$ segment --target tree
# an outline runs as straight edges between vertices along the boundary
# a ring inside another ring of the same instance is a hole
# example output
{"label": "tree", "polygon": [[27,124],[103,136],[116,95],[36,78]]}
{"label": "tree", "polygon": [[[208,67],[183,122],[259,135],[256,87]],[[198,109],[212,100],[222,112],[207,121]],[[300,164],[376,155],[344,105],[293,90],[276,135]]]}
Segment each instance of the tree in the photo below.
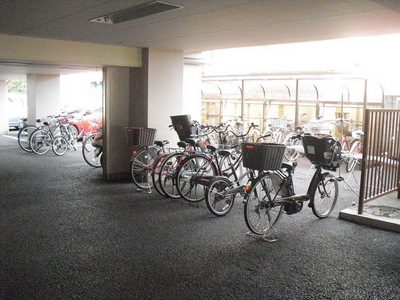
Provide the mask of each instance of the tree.
{"label": "tree", "polygon": [[8,81],[7,84],[7,91],[10,93],[26,93],[26,88],[27,90],[26,84],[26,80],[22,79],[18,79],[20,80],[16,80]]}

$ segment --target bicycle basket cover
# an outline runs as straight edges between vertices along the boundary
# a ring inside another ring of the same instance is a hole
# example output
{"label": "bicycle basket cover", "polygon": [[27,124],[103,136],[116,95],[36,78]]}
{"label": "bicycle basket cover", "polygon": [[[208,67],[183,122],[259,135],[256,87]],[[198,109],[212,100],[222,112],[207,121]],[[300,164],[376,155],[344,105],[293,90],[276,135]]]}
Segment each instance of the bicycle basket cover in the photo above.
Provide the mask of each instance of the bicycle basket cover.
{"label": "bicycle basket cover", "polygon": [[309,135],[305,135],[303,138],[303,145],[306,157],[314,164],[319,164],[326,168],[331,169],[336,169],[340,164],[342,160],[341,155],[341,146],[339,142],[335,138],[331,137],[318,137]]}

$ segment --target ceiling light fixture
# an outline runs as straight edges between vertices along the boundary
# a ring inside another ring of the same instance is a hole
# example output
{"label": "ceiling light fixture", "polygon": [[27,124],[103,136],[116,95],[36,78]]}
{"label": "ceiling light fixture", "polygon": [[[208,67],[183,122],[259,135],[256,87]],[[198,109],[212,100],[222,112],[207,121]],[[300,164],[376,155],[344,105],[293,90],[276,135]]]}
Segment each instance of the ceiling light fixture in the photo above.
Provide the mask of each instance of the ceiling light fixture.
{"label": "ceiling light fixture", "polygon": [[109,14],[88,20],[91,22],[98,23],[111,24],[115,24],[141,18],[152,15],[164,12],[179,9],[183,7],[181,6],[167,3],[160,1],[153,1],[146,3],[142,4],[129,8]]}

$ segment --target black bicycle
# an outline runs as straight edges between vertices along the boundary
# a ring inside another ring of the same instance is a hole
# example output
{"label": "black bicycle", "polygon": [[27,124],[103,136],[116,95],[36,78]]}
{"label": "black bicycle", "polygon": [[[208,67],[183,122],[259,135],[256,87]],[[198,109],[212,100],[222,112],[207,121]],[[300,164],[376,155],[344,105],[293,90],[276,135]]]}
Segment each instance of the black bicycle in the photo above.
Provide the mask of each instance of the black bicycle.
{"label": "black bicycle", "polygon": [[[339,167],[343,160],[341,157],[341,145],[339,141],[332,137],[317,137],[309,135],[302,135],[302,139],[306,157],[315,165],[315,172],[310,183],[306,194],[295,194],[292,177],[295,170],[296,163],[283,163],[281,169],[272,171],[262,172],[254,182],[246,195],[244,211],[245,221],[247,226],[253,234],[263,236],[269,239],[268,235],[272,236],[271,240],[277,240],[273,235],[277,233],[274,228],[284,211],[289,215],[302,211],[304,201],[309,201],[308,205],[312,210],[315,216],[319,218],[327,218],[333,210],[336,204],[339,191],[338,182],[344,179],[340,177],[336,177],[332,174],[323,170],[335,170]],[[248,149],[246,144],[243,149]],[[264,152],[268,155],[268,151]]]}

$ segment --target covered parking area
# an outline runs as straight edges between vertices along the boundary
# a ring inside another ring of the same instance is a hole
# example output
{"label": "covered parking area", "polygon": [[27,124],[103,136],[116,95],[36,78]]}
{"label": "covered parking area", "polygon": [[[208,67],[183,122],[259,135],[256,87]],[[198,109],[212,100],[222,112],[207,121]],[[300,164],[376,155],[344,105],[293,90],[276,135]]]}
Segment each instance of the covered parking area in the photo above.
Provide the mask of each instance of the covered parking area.
{"label": "covered parking area", "polygon": [[[87,21],[94,18],[105,21],[106,15],[147,1],[53,1],[2,1],[0,24],[0,71],[6,74],[20,73],[27,77],[34,111],[30,118],[40,117],[53,102],[44,96],[46,89],[56,98],[59,76],[63,71],[102,68],[104,77],[104,114],[106,163],[102,172],[90,171],[76,164],[76,153],[57,161],[54,157],[31,157],[15,151],[15,144],[0,135],[1,187],[0,222],[2,226],[0,250],[0,298],[9,299],[343,299],[396,299],[399,294],[399,234],[362,227],[333,217],[319,223],[309,211],[282,219],[279,243],[269,244],[249,238],[246,234],[241,203],[237,201],[231,214],[225,218],[213,218],[202,203],[199,207],[176,201],[167,200],[158,195],[134,193],[131,183],[113,179],[126,172],[129,155],[124,132],[125,126],[141,126],[158,128],[158,138],[176,137],[168,128],[170,114],[200,114],[201,56],[190,54],[210,49],[392,33],[400,32],[399,6],[397,1],[378,0],[308,1],[184,1],[172,0],[184,7],[167,13],[115,24],[92,24]],[[351,204],[351,197],[344,196],[334,215]],[[298,178],[300,187],[304,187],[303,178]]]}
{"label": "covered parking area", "polygon": [[[205,50],[329,39],[353,36],[363,36],[396,33],[400,32],[399,5],[396,1],[370,0],[356,1],[307,1],[287,3],[280,1],[222,1],[214,2],[174,0],[170,3],[143,1],[120,2],[106,1],[100,4],[90,1],[83,3],[52,1],[48,5],[30,2],[4,1],[1,8],[2,14],[0,32],[0,70],[1,76],[0,95],[4,95],[4,80],[10,79],[5,74],[18,74],[26,76],[28,83],[29,118],[31,122],[56,107],[59,90],[59,75],[91,68],[103,69],[104,78],[104,114],[105,152],[104,179],[124,173],[128,170],[129,148],[125,140],[124,127],[133,126],[157,128],[157,139],[170,139],[173,145],[177,138],[168,128],[170,115],[190,114],[196,119],[200,119],[201,103],[201,63],[208,63],[200,54]],[[4,116],[0,123],[0,131],[4,132],[6,126]]]}

